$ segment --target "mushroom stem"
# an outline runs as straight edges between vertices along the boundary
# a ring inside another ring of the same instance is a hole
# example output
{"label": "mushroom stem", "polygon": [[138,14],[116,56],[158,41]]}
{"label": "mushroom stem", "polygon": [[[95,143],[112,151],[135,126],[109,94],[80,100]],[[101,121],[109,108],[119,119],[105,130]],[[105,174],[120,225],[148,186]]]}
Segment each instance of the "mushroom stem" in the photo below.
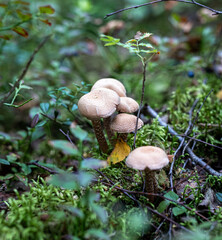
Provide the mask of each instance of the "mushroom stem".
{"label": "mushroom stem", "polygon": [[101,150],[103,153],[107,153],[108,149],[108,145],[104,135],[103,133],[102,124],[101,126],[101,121],[99,120],[92,120],[92,123],[96,137],[99,144],[99,146]]}
{"label": "mushroom stem", "polygon": [[106,130],[109,141],[114,148],[116,142],[114,133],[113,132],[110,127],[111,119],[111,117],[107,117],[109,118],[104,118],[104,127]]}
{"label": "mushroom stem", "polygon": [[[145,188],[147,193],[156,193],[158,188],[158,186],[155,176],[155,171],[148,169],[150,168],[145,168]],[[154,201],[155,196],[151,195],[147,197],[152,204]]]}

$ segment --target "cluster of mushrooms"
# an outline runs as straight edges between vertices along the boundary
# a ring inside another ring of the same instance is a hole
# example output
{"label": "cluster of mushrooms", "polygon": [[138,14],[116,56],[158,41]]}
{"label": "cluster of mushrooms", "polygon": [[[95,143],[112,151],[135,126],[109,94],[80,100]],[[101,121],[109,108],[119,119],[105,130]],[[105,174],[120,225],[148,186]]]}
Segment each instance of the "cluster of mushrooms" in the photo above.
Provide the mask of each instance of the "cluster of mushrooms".
{"label": "cluster of mushrooms", "polygon": [[[93,128],[101,150],[102,152],[107,153],[108,149],[108,144],[103,131],[103,126],[104,126],[110,143],[113,147],[116,141],[115,132],[117,132],[119,137],[126,141],[128,133],[135,131],[137,118],[133,113],[137,111],[139,107],[138,103],[133,99],[126,96],[126,90],[123,84],[118,80],[111,78],[104,78],[99,80],[92,86],[91,91],[80,98],[78,104],[78,108],[81,114],[92,121]],[[152,146],[145,146],[134,149],[128,156],[126,160],[126,165],[131,168],[145,171],[145,180],[146,192],[151,193],[156,193],[158,185],[155,176],[155,172],[166,166],[169,162],[167,154],[160,148]],[[138,121],[137,130],[143,126],[143,122],[139,117]],[[151,203],[155,199],[152,195],[148,197]],[[102,124],[101,119],[103,119],[103,125]]]}

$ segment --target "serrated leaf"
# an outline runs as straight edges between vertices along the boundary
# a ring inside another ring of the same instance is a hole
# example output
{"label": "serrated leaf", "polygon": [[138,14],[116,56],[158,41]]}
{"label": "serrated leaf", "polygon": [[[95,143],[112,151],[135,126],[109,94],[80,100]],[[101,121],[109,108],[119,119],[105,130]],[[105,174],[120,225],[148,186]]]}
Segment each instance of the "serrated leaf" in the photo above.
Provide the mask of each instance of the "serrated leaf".
{"label": "serrated leaf", "polygon": [[23,28],[19,26],[16,27],[11,30],[22,36],[26,38],[28,37],[28,32]]}
{"label": "serrated leaf", "polygon": [[39,7],[40,13],[45,14],[53,14],[55,12],[54,8],[53,8],[49,5],[45,5],[47,6],[41,6]]}
{"label": "serrated leaf", "polygon": [[117,140],[114,150],[113,150],[107,160],[108,164],[115,164],[122,161],[128,156],[130,152],[130,147],[126,144],[128,143],[124,142],[121,138],[120,140]]}
{"label": "serrated leaf", "polygon": [[182,214],[188,211],[187,210],[186,208],[182,206],[177,206],[179,207],[174,207],[172,210],[172,211],[175,217],[176,216],[181,215]]}

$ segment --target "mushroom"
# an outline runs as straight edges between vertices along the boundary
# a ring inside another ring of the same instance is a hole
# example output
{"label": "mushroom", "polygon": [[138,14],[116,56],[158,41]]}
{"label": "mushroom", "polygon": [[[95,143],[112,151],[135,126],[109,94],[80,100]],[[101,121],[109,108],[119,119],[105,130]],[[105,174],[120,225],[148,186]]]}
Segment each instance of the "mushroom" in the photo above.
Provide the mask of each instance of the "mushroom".
{"label": "mushroom", "polygon": [[[143,170],[145,173],[145,182],[146,192],[149,193],[156,193],[158,189],[158,186],[157,181],[155,177],[155,171],[159,170],[168,165],[169,161],[167,154],[160,148],[159,147],[149,146],[145,146],[134,149],[130,154],[129,154],[126,160],[126,165],[131,168],[139,170]],[[154,196],[149,196],[148,199],[149,197],[150,202],[154,202]]]}
{"label": "mushroom", "polygon": [[98,88],[106,88],[110,89],[114,91],[121,97],[125,97],[126,95],[126,90],[123,84],[119,81],[115,79],[111,78],[103,78],[99,80],[95,82],[96,83],[92,86],[91,91],[92,91]]}
{"label": "mushroom", "polygon": [[97,139],[101,150],[105,153],[108,151],[108,145],[104,136],[101,124],[101,118],[106,118],[111,116],[116,110],[117,105],[118,105],[120,100],[118,94],[115,92],[109,89],[103,88],[98,88],[84,95],[79,99],[78,106],[80,113],[84,116],[91,120],[95,133]]}
{"label": "mushroom", "polygon": [[135,112],[139,109],[139,105],[133,98],[127,97],[120,97],[120,103],[117,107],[117,111],[125,113],[131,113]]}
{"label": "mushroom", "polygon": [[[137,117],[133,115],[125,113],[121,113],[117,115],[116,115],[112,121],[111,122],[110,127],[112,131],[116,132],[121,134],[121,138],[125,141],[127,141],[127,137],[128,133],[135,131]],[[143,125],[143,121],[139,118],[138,120],[138,124],[137,129],[140,129]]]}
{"label": "mushroom", "polygon": [[[126,90],[123,84],[119,81],[115,79],[111,78],[103,78],[99,80],[95,82],[96,83],[92,86],[91,91],[93,91],[98,88],[106,88],[114,91],[121,97],[125,97],[126,95]],[[104,127],[106,130],[108,138],[110,142],[114,147],[115,143],[114,135],[110,128],[111,117],[108,117],[104,119]]]}

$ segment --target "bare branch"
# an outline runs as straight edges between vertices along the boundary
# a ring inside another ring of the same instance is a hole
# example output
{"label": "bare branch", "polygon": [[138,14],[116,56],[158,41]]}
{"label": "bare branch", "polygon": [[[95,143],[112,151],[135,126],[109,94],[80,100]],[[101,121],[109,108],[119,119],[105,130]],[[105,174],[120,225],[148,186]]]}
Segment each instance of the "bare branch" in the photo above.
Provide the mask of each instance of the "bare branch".
{"label": "bare branch", "polygon": [[30,66],[30,65],[34,59],[35,56],[47,41],[51,36],[52,35],[48,35],[48,37],[47,35],[34,51],[27,63],[21,74],[18,79],[17,79],[15,83],[8,93],[6,94],[5,95],[1,101],[0,102],[0,106],[1,108],[4,103],[15,90],[19,85],[19,84],[25,76]]}
{"label": "bare branch", "polygon": [[213,15],[222,14],[222,11],[216,10],[205,5],[199,3],[193,0],[189,1],[185,0],[156,0],[151,2],[138,5],[135,5],[130,7],[124,8],[108,14],[104,17],[105,19],[111,16],[119,13],[124,11],[136,8],[138,8],[150,5],[157,3],[164,2],[172,1],[176,2],[180,2],[184,3],[193,4],[203,8],[205,8],[213,12]]}
{"label": "bare branch", "polygon": [[[198,164],[203,167],[206,171],[212,175],[214,175],[218,177],[222,177],[222,173],[217,172],[217,171],[212,168],[200,158],[194,154],[191,148],[187,147],[186,150],[186,151],[190,156],[193,161],[197,164]],[[178,133],[167,124],[163,121],[161,119],[158,115],[158,113],[153,110],[150,106],[147,106],[146,110],[149,114],[151,116],[154,118],[156,118],[160,124],[162,126],[166,127],[170,133],[178,138],[181,143],[183,139],[183,138],[178,135]]]}

